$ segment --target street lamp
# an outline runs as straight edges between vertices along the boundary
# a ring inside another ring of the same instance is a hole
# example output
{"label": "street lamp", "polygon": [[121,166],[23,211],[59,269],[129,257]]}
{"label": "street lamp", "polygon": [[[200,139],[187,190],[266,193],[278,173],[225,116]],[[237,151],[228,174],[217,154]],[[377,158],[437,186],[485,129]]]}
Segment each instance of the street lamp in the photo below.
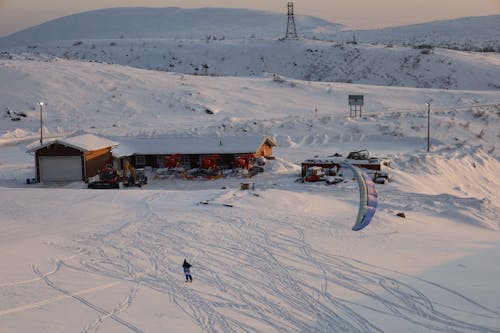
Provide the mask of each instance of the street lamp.
{"label": "street lamp", "polygon": [[426,103],[426,104],[428,108],[428,116],[427,136],[427,152],[431,151],[430,150],[430,101]]}
{"label": "street lamp", "polygon": [[42,112],[44,104],[43,102],[39,102],[38,104],[40,109],[40,145],[44,144],[43,143],[43,129]]}

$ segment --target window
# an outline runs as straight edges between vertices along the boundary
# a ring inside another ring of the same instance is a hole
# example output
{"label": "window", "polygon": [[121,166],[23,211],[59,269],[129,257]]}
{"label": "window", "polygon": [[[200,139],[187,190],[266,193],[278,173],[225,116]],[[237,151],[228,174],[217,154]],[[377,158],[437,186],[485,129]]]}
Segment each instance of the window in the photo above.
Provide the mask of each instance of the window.
{"label": "window", "polygon": [[165,155],[159,155],[157,156],[156,157],[156,162],[159,168],[163,168],[165,163],[164,164],[165,159]]}
{"label": "window", "polygon": [[189,166],[190,164],[190,156],[188,155],[183,155],[180,160],[180,164],[184,166]]}
{"label": "window", "polygon": [[141,155],[136,155],[135,158],[135,162],[136,166],[144,166],[146,161],[145,156]]}

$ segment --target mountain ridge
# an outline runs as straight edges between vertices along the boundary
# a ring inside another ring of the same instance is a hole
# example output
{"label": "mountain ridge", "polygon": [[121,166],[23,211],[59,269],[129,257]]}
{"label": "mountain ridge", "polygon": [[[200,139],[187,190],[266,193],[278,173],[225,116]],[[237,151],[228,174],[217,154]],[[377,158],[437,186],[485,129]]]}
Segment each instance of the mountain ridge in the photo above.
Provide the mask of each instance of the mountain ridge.
{"label": "mountain ridge", "polygon": [[[130,38],[198,38],[210,35],[223,35],[227,38],[241,38],[253,36],[279,38],[284,36],[286,28],[286,15],[263,11],[226,8],[211,8],[185,9],[177,7],[154,8],[144,7],[126,7],[124,8],[111,8],[84,12],[58,18],[15,33],[0,39],[0,47],[4,45],[10,47],[38,43],[45,43],[58,40],[91,39],[102,38],[111,39],[125,37]],[[296,20],[301,24],[304,31],[320,28],[324,30],[323,34],[329,34],[342,28],[342,26],[315,17],[297,15]]]}

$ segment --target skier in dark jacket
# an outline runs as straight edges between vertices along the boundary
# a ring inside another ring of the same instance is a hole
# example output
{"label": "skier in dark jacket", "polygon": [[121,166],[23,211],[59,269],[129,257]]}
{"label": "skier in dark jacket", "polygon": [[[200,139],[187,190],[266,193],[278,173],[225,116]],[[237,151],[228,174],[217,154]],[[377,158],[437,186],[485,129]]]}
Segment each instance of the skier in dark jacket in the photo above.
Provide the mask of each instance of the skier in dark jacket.
{"label": "skier in dark jacket", "polygon": [[192,265],[188,263],[186,259],[185,259],[182,266],[183,266],[184,273],[186,278],[186,281],[184,282],[192,282],[192,277],[190,272],[190,268]]}

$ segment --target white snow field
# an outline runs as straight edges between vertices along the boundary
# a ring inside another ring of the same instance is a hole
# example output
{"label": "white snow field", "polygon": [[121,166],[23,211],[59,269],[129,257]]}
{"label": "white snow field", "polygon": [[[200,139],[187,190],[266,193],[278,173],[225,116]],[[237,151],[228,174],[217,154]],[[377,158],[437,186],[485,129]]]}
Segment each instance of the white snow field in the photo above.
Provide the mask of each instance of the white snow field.
{"label": "white snow field", "polygon": [[[417,70],[410,66],[394,71],[390,65],[393,54],[418,49],[364,44],[339,46],[363,49],[365,62],[379,74],[394,77],[390,87],[374,75],[352,83],[307,79],[285,72],[252,70],[255,54],[252,43],[284,62],[298,50],[330,42],[305,40],[278,41],[272,28],[257,30],[262,42],[248,41],[252,28],[247,26],[232,38],[230,49],[249,59],[220,65],[221,74],[192,75],[186,70],[155,70],[156,60],[147,61],[153,47],[140,49],[141,65],[114,61],[124,57],[125,48],[116,48],[111,65],[99,58],[59,57],[55,40],[39,43],[46,48],[3,48],[0,60],[0,332],[431,332],[500,332],[500,152],[500,70],[498,53],[478,53],[434,48],[434,54],[452,54],[455,62],[468,65],[454,67],[455,84],[439,90],[440,65],[428,67],[427,87],[407,78]],[[59,138],[81,130],[117,140],[124,137],[150,138],[263,135],[274,137],[279,144],[263,172],[250,179],[255,189],[240,190],[244,178],[192,181],[176,179],[151,179],[145,187],[114,190],[89,190],[85,183],[27,184],[25,179],[35,177],[34,158],[25,151],[37,144],[40,133],[38,101],[43,101],[43,138]],[[355,180],[333,185],[294,182],[300,176],[300,163],[308,158],[360,150],[391,159],[390,182],[376,185],[379,203],[373,220],[363,231],[352,231],[358,208],[359,193]],[[165,39],[146,29],[127,42],[135,45],[152,40],[166,47],[178,37],[190,39],[188,55],[200,65],[216,48],[197,33],[172,27]],[[347,95],[364,94],[363,117],[348,118]],[[81,34],[79,40],[104,44],[120,43],[120,37]],[[51,24],[51,31],[71,34],[72,16]],[[193,283],[185,283],[181,265],[185,257],[192,265]],[[426,102],[430,102],[430,152],[426,153],[428,112]],[[70,39],[60,40],[68,52],[80,52]],[[230,11],[221,10],[214,31],[225,17],[236,22]],[[181,14],[182,23],[210,9]],[[266,21],[267,13],[252,12],[256,20]],[[317,28],[334,27],[338,25],[321,22]],[[305,63],[304,57],[298,57],[298,67]],[[308,18],[313,30],[315,18]]]}

